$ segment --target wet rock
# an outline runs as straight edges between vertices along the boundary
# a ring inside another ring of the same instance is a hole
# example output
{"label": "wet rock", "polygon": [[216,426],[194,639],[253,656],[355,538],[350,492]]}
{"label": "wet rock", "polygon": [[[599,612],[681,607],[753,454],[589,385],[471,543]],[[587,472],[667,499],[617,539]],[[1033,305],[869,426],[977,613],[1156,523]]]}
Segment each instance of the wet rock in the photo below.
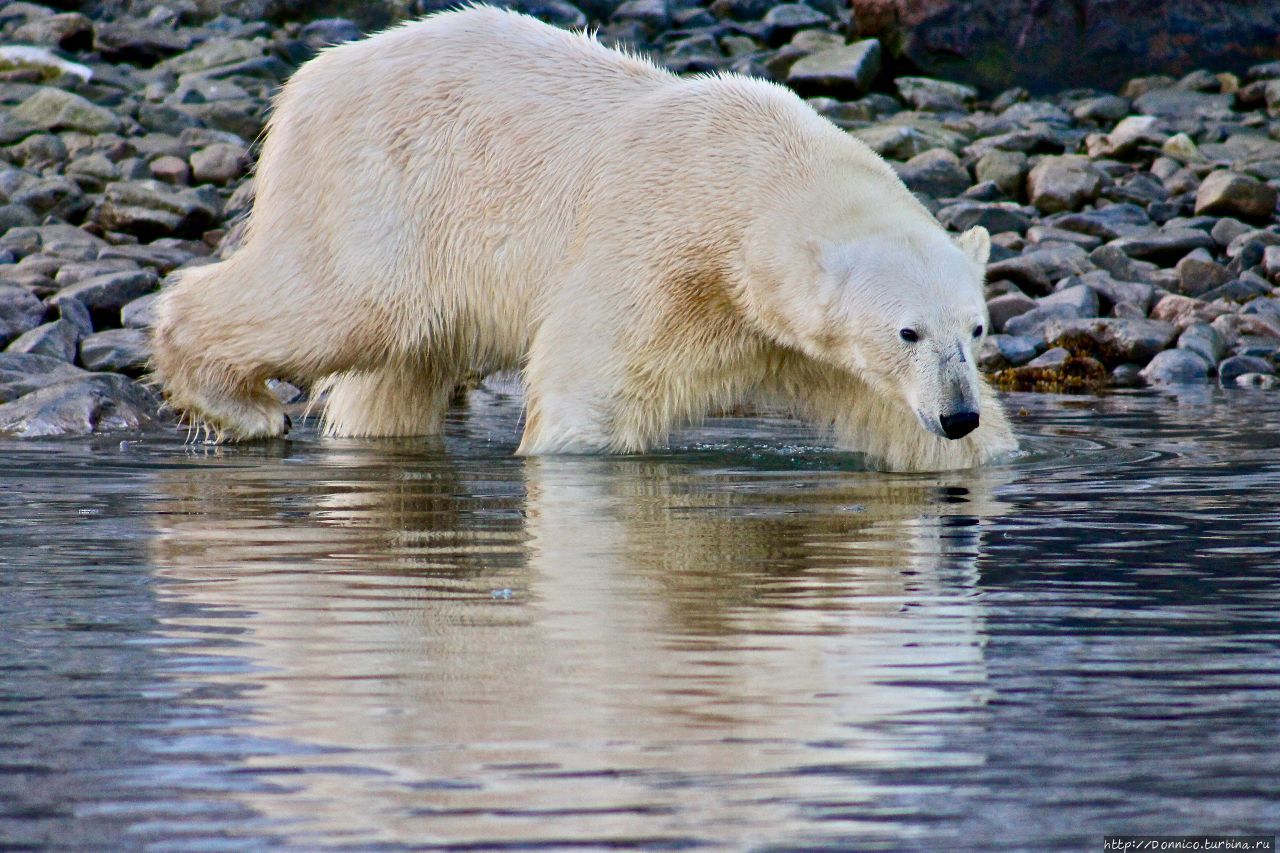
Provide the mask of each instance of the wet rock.
{"label": "wet rock", "polygon": [[1189,350],[1202,357],[1207,364],[1214,365],[1221,361],[1226,351],[1226,344],[1220,332],[1207,323],[1192,323],[1186,327],[1177,339],[1177,347]]}
{"label": "wet rock", "polygon": [[1246,219],[1266,219],[1275,213],[1277,198],[1277,189],[1247,176],[1227,171],[1216,171],[1205,177],[1196,194],[1195,213],[1240,217]]}
{"label": "wet rock", "polygon": [[151,354],[147,333],[138,329],[123,328],[104,331],[86,337],[80,343],[80,363],[89,370],[122,373],[133,376],[140,376],[145,370]]}
{"label": "wet rock", "polygon": [[69,130],[90,133],[112,133],[122,129],[120,119],[112,112],[70,92],[48,87],[43,87],[13,110],[13,117],[47,130],[60,131]]}
{"label": "wet rock", "polygon": [[6,346],[22,334],[42,323],[46,310],[44,304],[26,289],[18,286],[0,284],[0,346]]}
{"label": "wet rock", "polygon": [[173,235],[195,237],[216,224],[220,213],[220,201],[215,193],[211,195],[198,189],[173,188],[159,182],[146,180],[115,183],[108,187],[96,218],[105,229],[135,235],[144,240]]}
{"label": "wet rock", "polygon": [[1209,234],[1195,229],[1173,228],[1149,232],[1145,234],[1121,237],[1106,244],[1122,251],[1131,258],[1145,259],[1160,263],[1172,263],[1194,250],[1201,248],[1210,249],[1215,245]]}
{"label": "wet rock", "polygon": [[25,438],[138,430],[159,424],[159,401],[142,385],[122,375],[98,373],[85,375],[60,382],[25,395],[15,401],[0,405],[0,433]]}
{"label": "wet rock", "polygon": [[61,290],[51,301],[55,305],[66,299],[75,299],[95,314],[116,315],[124,305],[156,289],[159,283],[159,278],[155,271],[148,269],[114,272],[94,277]]}
{"label": "wet rock", "polygon": [[850,98],[859,96],[866,92],[881,67],[881,45],[877,39],[867,39],[848,45],[819,51],[801,59],[791,66],[787,75],[787,83],[803,95],[827,95]]}
{"label": "wet rock", "polygon": [[1179,279],[1178,293],[1188,296],[1197,297],[1224,284],[1232,278],[1230,271],[1224,266],[1214,261],[1207,250],[1197,249],[1180,260],[1176,267]]}
{"label": "wet rock", "polygon": [[1007,322],[1014,317],[1027,313],[1037,307],[1037,302],[1019,291],[995,297],[987,302],[987,306],[992,330],[998,333],[1003,331]]}
{"label": "wet rock", "polygon": [[84,371],[65,360],[47,355],[27,353],[0,352],[0,403],[7,403],[31,392],[68,379],[85,375]]}
{"label": "wet rock", "polygon": [[1231,387],[1237,385],[1236,380],[1240,377],[1247,374],[1254,374],[1271,375],[1275,373],[1275,369],[1269,361],[1257,357],[1245,355],[1237,355],[1222,361],[1218,366],[1219,383],[1224,387]]}
{"label": "wet rock", "polygon": [[1151,361],[1139,374],[1150,385],[1161,385],[1200,384],[1206,382],[1209,372],[1209,366],[1201,356],[1187,349],[1171,349],[1157,353]]}
{"label": "wet rock", "polygon": [[1086,158],[1074,155],[1067,155],[1059,157],[1045,157],[1030,172],[1027,179],[1027,192],[1031,203],[1043,213],[1052,213],[1077,210],[1085,204],[1096,199],[1104,183],[1105,175]]}
{"label": "wet rock", "polygon": [[15,353],[31,353],[55,358],[70,363],[75,361],[78,342],[81,336],[80,331],[74,324],[62,319],[43,324],[22,334],[7,347],[5,351]]}
{"label": "wet rock", "polygon": [[972,181],[957,155],[946,149],[934,149],[918,155],[901,165],[895,165],[895,169],[907,187],[914,192],[937,198],[955,197],[966,190]]}
{"label": "wet rock", "polygon": [[967,104],[975,100],[978,94],[977,90],[970,86],[926,77],[898,77],[894,82],[900,98],[916,110],[939,112],[965,112]]}
{"label": "wet rock", "polygon": [[1178,331],[1173,324],[1152,320],[1107,318],[1054,320],[1044,328],[1044,337],[1052,344],[1066,347],[1074,352],[1084,352],[1109,365],[1128,362],[1146,364],[1158,353],[1173,343]]}

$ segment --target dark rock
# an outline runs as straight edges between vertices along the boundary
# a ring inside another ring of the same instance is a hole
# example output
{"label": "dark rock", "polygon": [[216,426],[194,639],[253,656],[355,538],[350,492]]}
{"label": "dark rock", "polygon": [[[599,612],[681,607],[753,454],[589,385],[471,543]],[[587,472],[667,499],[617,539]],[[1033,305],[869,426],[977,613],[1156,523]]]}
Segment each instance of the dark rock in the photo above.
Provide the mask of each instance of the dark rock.
{"label": "dark rock", "polygon": [[1270,375],[1276,372],[1274,366],[1266,359],[1245,355],[1236,355],[1222,361],[1218,366],[1219,383],[1224,387],[1234,386],[1238,377],[1247,374],[1259,374]]}
{"label": "dark rock", "polygon": [[145,387],[126,377],[116,374],[87,374],[42,388],[0,407],[0,433],[26,438],[61,435],[75,435],[119,431],[131,431],[154,426],[159,423],[159,402]]}
{"label": "dark rock", "polygon": [[1077,120],[1106,124],[1119,121],[1129,115],[1132,111],[1132,106],[1128,99],[1112,95],[1088,98],[1076,104],[1072,110],[1072,114]]}
{"label": "dark rock", "polygon": [[9,285],[0,285],[0,346],[6,346],[22,334],[42,324],[46,311],[44,304],[27,290],[21,287]]}
{"label": "dark rock", "polygon": [[1091,235],[1108,241],[1146,231],[1151,225],[1151,221],[1144,209],[1136,204],[1116,203],[1094,210],[1090,210],[1051,217],[1046,221],[1056,227]]}
{"label": "dark rock", "polygon": [[[353,21],[343,18],[326,18],[306,23],[299,33],[299,38],[314,51],[325,47],[358,40],[363,37],[362,31]],[[584,17],[582,25],[586,23]]]}
{"label": "dark rock", "polygon": [[1118,248],[1110,245],[1104,245],[1090,252],[1089,257],[1090,262],[1120,281],[1139,282],[1146,281],[1156,268],[1154,264],[1142,261],[1135,261]]}
{"label": "dark rock", "polygon": [[665,0],[627,0],[614,11],[611,20],[616,23],[634,23],[639,25],[651,34],[655,34],[669,25],[669,10]]}
{"label": "dark rock", "polygon": [[1231,302],[1243,303],[1258,296],[1268,294],[1271,290],[1270,284],[1256,277],[1250,278],[1247,274],[1201,294],[1200,298],[1205,301],[1210,302],[1221,299]]}
{"label": "dark rock", "polygon": [[1169,349],[1156,354],[1139,375],[1148,383],[1154,385],[1200,384],[1206,382],[1210,367],[1200,355],[1188,349]]}
{"label": "dark rock", "polygon": [[113,184],[107,188],[102,206],[98,209],[97,219],[106,229],[135,235],[144,240],[173,235],[195,237],[216,224],[220,213],[220,201],[215,193],[211,195],[196,189],[182,189],[170,187],[155,181],[132,181]]}
{"label": "dark rock", "polygon": [[1231,95],[1209,94],[1175,88],[1164,88],[1151,91],[1137,97],[1134,102],[1135,110],[1139,113],[1168,118],[1226,119],[1232,114],[1231,107],[1234,99]]}
{"label": "dark rock", "polygon": [[65,264],[61,265],[56,272],[55,282],[59,290],[98,276],[116,272],[135,271],[140,268],[138,264],[130,259],[103,259]]}
{"label": "dark rock", "polygon": [[937,198],[944,198],[956,196],[965,191],[971,183],[970,177],[955,154],[946,149],[934,149],[918,155],[901,165],[894,164],[894,168],[907,187],[914,192]]}
{"label": "dark rock", "polygon": [[155,271],[147,269],[124,271],[101,275],[60,290],[50,301],[55,305],[66,299],[73,299],[81,303],[94,314],[116,315],[124,305],[156,289],[160,280]]}
{"label": "dark rock", "polygon": [[0,403],[7,403],[31,392],[67,379],[86,375],[84,371],[65,360],[41,354],[0,352]]}
{"label": "dark rock", "polygon": [[1207,176],[1200,185],[1195,198],[1195,213],[1242,217],[1246,219],[1265,219],[1271,217],[1275,212],[1278,193],[1276,189],[1247,176],[1227,171],[1216,171]]}
{"label": "dark rock", "polygon": [[183,32],[129,22],[100,22],[95,29],[95,47],[106,62],[128,63],[142,67],[150,67],[164,59],[182,53],[190,48],[192,43],[191,36]]}
{"label": "dark rock", "polygon": [[1214,245],[1212,238],[1203,231],[1192,229],[1174,229],[1151,231],[1146,234],[1121,237],[1106,244],[1122,251],[1129,257],[1150,260],[1160,263],[1172,263],[1194,250],[1200,248],[1211,249]]}
{"label": "dark rock", "polygon": [[138,329],[123,328],[103,331],[84,338],[80,343],[80,363],[89,370],[122,373],[137,377],[144,373],[150,356],[149,338],[146,332]]}
{"label": "dark rock", "polygon": [[62,319],[49,323],[43,324],[22,334],[6,348],[6,352],[21,353],[30,353],[52,357],[71,363],[75,361],[78,342],[81,336],[80,331],[74,324]]}
{"label": "dark rock", "polygon": [[92,47],[94,39],[94,30],[92,22],[84,15],[73,12],[33,19],[14,30],[12,35],[15,42],[52,46],[68,52],[76,52],[87,51]]}
{"label": "dark rock", "polygon": [[967,200],[948,205],[937,212],[937,218],[945,227],[962,232],[979,225],[986,228],[991,234],[1010,231],[1024,233],[1031,224],[1031,218],[1016,204],[999,202],[988,203]]}
{"label": "dark rock", "polygon": [[159,274],[164,275],[198,257],[208,253],[208,247],[204,245],[202,253],[198,254],[186,245],[163,245],[166,241],[162,240],[146,245],[122,245],[106,248],[99,253],[99,260],[127,259],[143,266],[154,268]]}
{"label": "dark rock", "polygon": [[[1073,275],[1058,282],[1058,289],[1063,290],[1082,285],[1091,289],[1098,297],[1098,313],[1114,312],[1116,316],[1131,316],[1145,317],[1153,299],[1154,287],[1149,284],[1116,280],[1107,270],[1096,270],[1080,275]],[[1123,306],[1132,306],[1133,311],[1125,311],[1124,315],[1115,310]]]}
{"label": "dark rock", "polygon": [[1111,371],[1107,382],[1111,387],[1124,388],[1133,388],[1140,387],[1143,383],[1141,375],[1141,366],[1127,363],[1115,366]]}
{"label": "dark rock", "polygon": [[[861,0],[856,5],[859,29],[866,34],[882,34],[888,43],[900,45],[902,59],[931,76],[958,80],[996,92],[1016,82],[1034,92],[1059,91],[1065,82],[1112,92],[1137,75],[1169,71],[1178,76],[1196,67],[1241,71],[1257,62],[1258,46],[1280,43],[1280,7],[1266,2],[1204,4],[1203,0],[1120,0],[1102,5],[1026,0]],[[1151,80],[1150,89],[1173,85],[1173,77]],[[1125,95],[1136,97],[1148,88],[1130,88]]]}

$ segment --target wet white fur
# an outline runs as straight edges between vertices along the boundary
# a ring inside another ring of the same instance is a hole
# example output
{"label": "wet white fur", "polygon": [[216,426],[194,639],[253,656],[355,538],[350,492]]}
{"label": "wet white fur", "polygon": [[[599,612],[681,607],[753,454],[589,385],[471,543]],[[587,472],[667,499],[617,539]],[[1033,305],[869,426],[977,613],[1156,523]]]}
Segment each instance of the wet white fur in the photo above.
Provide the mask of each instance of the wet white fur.
{"label": "wet white fur", "polygon": [[[979,464],[1016,446],[997,400],[974,370],[972,327],[987,323],[980,283],[989,240],[978,230],[954,243],[882,160],[782,87],[738,76],[675,77],[649,63],[514,13],[479,6],[433,16],[323,53],[296,73],[279,97],[260,159],[255,204],[244,245],[227,261],[189,271],[159,301],[153,363],[172,404],[232,440],[280,435],[285,417],[263,381],[276,375],[329,388],[324,421],[332,434],[362,436],[438,432],[452,386],[465,376],[522,367],[529,399],[521,454],[639,451],[661,441],[672,426],[748,397],[778,402],[833,428],[839,441],[898,470],[949,469]],[[951,442],[926,429],[965,399],[981,406],[981,428]],[[897,334],[906,325],[921,331],[921,342],[908,346]]]}

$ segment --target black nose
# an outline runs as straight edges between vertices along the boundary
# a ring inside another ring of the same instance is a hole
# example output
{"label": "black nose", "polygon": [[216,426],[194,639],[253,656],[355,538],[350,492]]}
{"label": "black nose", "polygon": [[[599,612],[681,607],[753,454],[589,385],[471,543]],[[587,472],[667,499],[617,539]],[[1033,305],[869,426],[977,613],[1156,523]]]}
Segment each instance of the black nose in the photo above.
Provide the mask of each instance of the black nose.
{"label": "black nose", "polygon": [[947,438],[953,440],[961,438],[976,429],[979,424],[979,416],[977,412],[967,411],[963,411],[948,415],[943,415],[940,420],[943,431]]}

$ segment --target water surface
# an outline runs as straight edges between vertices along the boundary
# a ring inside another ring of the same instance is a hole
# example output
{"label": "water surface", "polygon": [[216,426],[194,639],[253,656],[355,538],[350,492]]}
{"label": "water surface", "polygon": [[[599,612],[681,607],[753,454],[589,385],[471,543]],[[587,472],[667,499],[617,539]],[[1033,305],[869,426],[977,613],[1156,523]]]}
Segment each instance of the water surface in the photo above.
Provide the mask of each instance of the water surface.
{"label": "water surface", "polygon": [[1027,452],[1007,465],[939,476],[875,474],[783,419],[717,420],[676,437],[671,450],[645,457],[515,460],[519,401],[486,391],[452,416],[446,441],[324,441],[305,429],[293,440],[255,448],[184,446],[181,435],[0,443],[0,842],[5,846],[179,850],[504,848],[667,849],[1100,849],[1103,833],[1268,833],[1280,822],[1280,395],[1199,390],[1180,396],[1125,394],[1106,398],[1008,397]]}

